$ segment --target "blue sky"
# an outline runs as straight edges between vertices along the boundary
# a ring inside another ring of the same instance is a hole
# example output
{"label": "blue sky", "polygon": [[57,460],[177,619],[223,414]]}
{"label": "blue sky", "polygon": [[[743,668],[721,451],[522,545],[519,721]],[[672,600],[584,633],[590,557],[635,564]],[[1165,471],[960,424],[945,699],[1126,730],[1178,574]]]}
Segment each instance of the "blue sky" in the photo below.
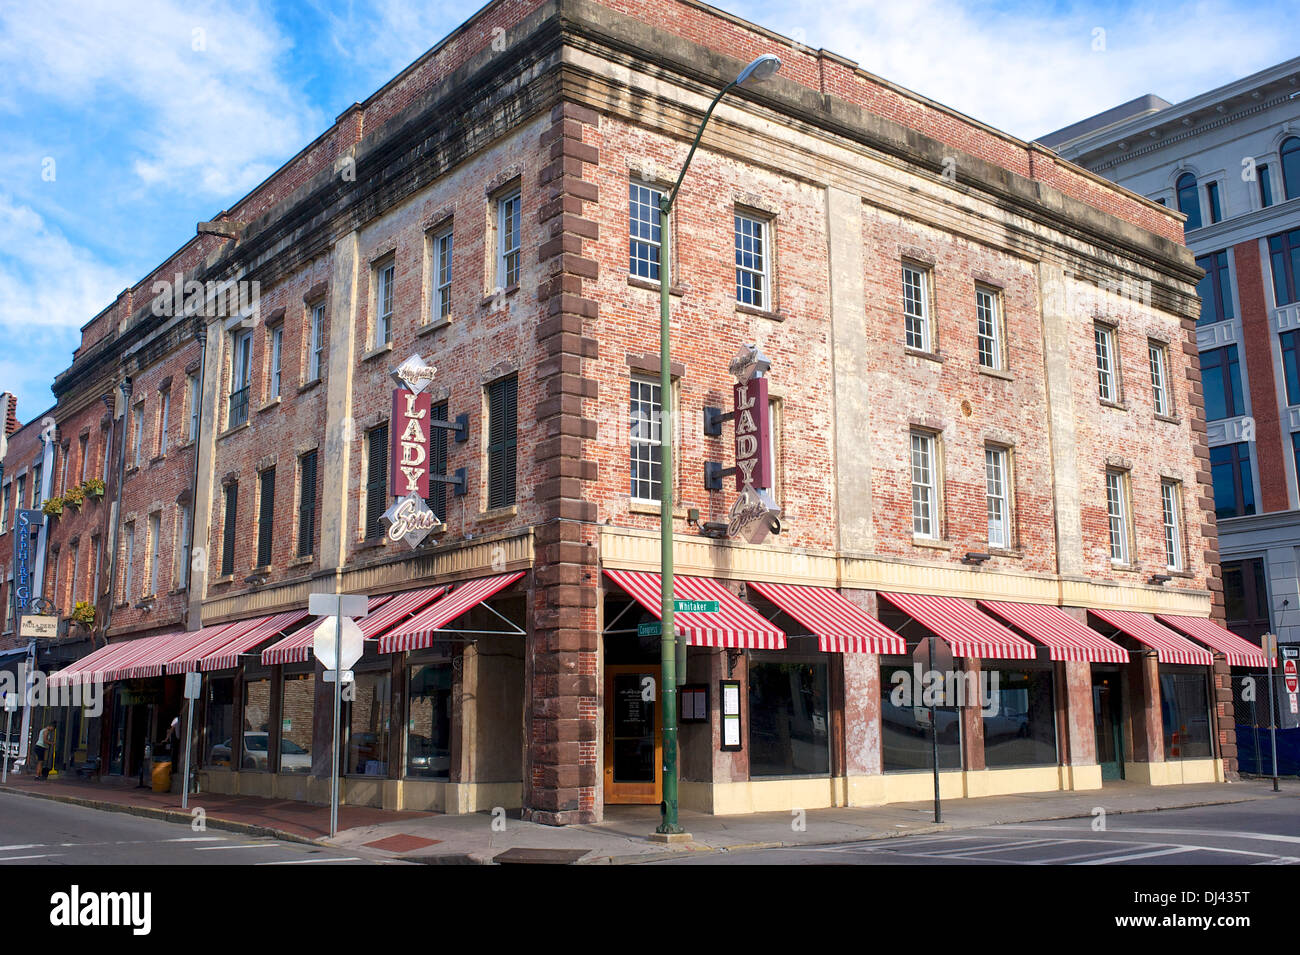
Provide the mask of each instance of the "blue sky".
{"label": "blue sky", "polygon": [[[17,392],[23,422],[52,405],[50,382],[69,362],[83,324],[193,235],[195,224],[228,207],[320,133],[351,103],[366,97],[479,8],[477,0],[430,3],[305,0],[272,4],[234,0],[43,0],[0,0],[0,390]],[[928,0],[869,2],[862,0],[725,0],[717,5],[784,35],[856,59],[863,68],[1027,139],[1150,91],[1176,101],[1282,61],[1300,50],[1300,21],[1291,2],[993,3]]]}

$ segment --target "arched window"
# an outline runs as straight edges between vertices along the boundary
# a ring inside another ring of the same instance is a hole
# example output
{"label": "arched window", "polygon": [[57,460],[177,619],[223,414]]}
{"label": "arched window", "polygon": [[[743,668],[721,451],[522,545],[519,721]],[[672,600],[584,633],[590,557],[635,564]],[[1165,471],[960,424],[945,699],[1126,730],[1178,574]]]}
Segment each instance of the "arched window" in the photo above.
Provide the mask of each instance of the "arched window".
{"label": "arched window", "polygon": [[1178,178],[1176,186],[1178,210],[1186,215],[1185,231],[1190,231],[1201,227],[1201,221],[1200,206],[1195,175],[1189,173],[1185,173]]}
{"label": "arched window", "polygon": [[1288,200],[1300,197],[1300,138],[1290,137],[1281,144],[1281,162],[1284,187],[1284,197]]}

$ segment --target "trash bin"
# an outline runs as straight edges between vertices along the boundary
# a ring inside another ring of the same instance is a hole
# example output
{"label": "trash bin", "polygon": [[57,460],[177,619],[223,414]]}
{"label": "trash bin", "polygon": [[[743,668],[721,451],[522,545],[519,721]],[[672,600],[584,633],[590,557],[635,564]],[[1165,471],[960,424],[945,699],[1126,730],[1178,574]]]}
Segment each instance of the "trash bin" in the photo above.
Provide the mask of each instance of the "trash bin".
{"label": "trash bin", "polygon": [[171,764],[168,762],[159,762],[154,765],[152,772],[152,788],[154,792],[161,793],[169,792],[171,787]]}

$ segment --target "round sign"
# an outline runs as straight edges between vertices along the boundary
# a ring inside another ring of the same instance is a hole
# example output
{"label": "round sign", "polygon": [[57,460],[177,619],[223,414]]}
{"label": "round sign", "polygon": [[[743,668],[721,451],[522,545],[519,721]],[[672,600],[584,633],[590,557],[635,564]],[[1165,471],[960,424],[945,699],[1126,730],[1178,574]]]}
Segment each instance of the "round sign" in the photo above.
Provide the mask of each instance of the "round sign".
{"label": "round sign", "polygon": [[1291,659],[1287,659],[1284,663],[1284,673],[1286,689],[1290,693],[1296,693],[1300,688],[1300,678],[1298,678],[1296,662]]}

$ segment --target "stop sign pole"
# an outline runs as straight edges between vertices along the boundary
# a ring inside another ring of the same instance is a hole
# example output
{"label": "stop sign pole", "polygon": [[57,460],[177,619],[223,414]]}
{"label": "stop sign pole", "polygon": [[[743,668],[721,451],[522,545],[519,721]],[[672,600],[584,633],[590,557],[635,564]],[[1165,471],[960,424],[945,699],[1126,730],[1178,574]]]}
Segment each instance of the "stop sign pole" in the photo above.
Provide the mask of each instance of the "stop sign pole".
{"label": "stop sign pole", "polygon": [[337,834],[339,795],[341,731],[342,641],[344,621],[357,616],[366,616],[369,602],[366,596],[314,593],[309,596],[309,613],[334,617],[334,657],[333,661],[334,705],[331,787],[330,837],[334,838]]}

